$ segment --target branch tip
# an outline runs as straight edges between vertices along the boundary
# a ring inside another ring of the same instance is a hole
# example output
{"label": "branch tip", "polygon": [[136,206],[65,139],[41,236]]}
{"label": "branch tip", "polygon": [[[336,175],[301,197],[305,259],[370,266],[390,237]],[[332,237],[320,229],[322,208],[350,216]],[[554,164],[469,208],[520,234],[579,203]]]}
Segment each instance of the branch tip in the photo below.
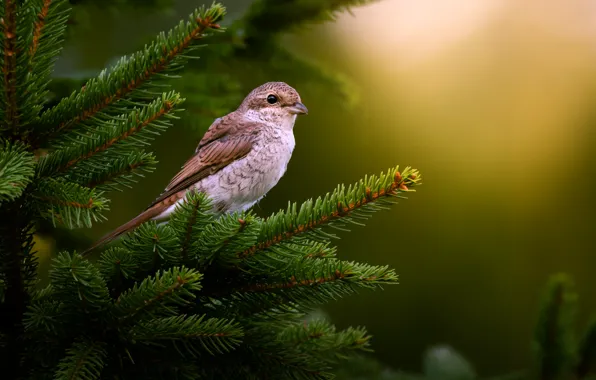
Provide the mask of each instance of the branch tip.
{"label": "branch tip", "polygon": [[[237,254],[237,257],[242,259],[252,255],[259,250],[265,249],[278,243],[283,240],[289,239],[298,234],[315,228],[326,223],[346,216],[355,210],[368,204],[376,201],[381,197],[394,195],[399,191],[409,191],[404,179],[399,171],[394,172],[394,181],[386,187],[374,192],[368,187],[366,187],[364,196],[355,202],[344,205],[341,201],[337,201],[336,210],[326,215],[321,215],[316,219],[311,220],[307,223],[289,227],[289,230],[273,237],[268,240],[260,242],[245,250]],[[417,178],[416,173],[407,177],[413,181]],[[410,184],[415,186],[415,183]]]}

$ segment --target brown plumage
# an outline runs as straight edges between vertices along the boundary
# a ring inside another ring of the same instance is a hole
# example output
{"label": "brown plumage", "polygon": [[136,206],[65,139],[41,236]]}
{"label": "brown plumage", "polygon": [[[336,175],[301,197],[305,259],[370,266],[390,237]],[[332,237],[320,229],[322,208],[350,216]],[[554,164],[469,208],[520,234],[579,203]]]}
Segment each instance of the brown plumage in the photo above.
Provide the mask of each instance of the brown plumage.
{"label": "brown plumage", "polygon": [[306,107],[301,103],[300,96],[293,88],[282,82],[269,82],[253,90],[244,100],[237,110],[214,121],[201,140],[194,154],[173,178],[160,196],[139,215],[98,240],[86,253],[108,242],[150,220],[160,220],[167,219],[177,203],[183,200],[188,190],[195,189],[205,192],[213,200],[216,207],[215,211],[231,212],[248,208],[260,199],[270,188],[274,186],[285,171],[294,146],[294,140],[292,130],[296,115],[308,113]]}

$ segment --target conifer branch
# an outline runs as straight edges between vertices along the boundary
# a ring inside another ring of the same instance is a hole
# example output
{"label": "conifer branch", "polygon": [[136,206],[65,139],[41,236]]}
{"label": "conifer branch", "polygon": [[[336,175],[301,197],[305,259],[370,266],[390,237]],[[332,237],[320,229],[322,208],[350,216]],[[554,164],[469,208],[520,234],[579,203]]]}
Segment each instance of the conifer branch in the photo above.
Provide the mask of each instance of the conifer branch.
{"label": "conifer branch", "polygon": [[151,173],[155,168],[157,161],[154,155],[150,153],[138,152],[132,152],[124,157],[118,158],[103,167],[104,172],[89,172],[87,176],[77,179],[77,183],[90,188],[96,188],[103,191],[116,190],[121,190],[120,186],[131,188],[132,184],[136,183],[136,178],[145,176],[142,173]]}
{"label": "conifer branch", "polygon": [[32,42],[29,48],[29,52],[30,60],[32,60],[36,53],[37,53],[42,32],[46,24],[46,20],[50,9],[50,5],[52,4],[52,0],[41,0],[42,4],[41,8],[37,14],[36,19],[34,23],[33,37]]}
{"label": "conifer branch", "polygon": [[167,34],[160,34],[154,42],[138,52],[128,57],[124,57],[109,71],[104,71],[96,78],[89,81],[82,90],[64,99],[55,107],[42,114],[42,122],[49,127],[50,139],[55,138],[61,134],[72,130],[79,124],[96,118],[98,114],[117,116],[118,107],[113,106],[122,99],[141,100],[146,98],[147,87],[156,85],[160,78],[167,78],[169,73],[182,67],[186,59],[184,55],[194,48],[196,42],[204,37],[209,30],[220,29],[218,23],[225,14],[225,8],[219,4],[215,3],[208,9],[202,8],[192,13],[189,21],[181,23]]}
{"label": "conifer branch", "polygon": [[0,203],[13,200],[20,196],[33,178],[35,170],[35,160],[33,154],[27,152],[26,147],[22,144],[17,142],[11,143],[5,141],[0,143]]}
{"label": "conifer branch", "polygon": [[[287,211],[281,211],[266,220],[261,231],[258,243],[243,251],[238,253],[239,258],[244,259],[251,256],[260,251],[302,234],[308,233],[313,237],[321,237],[319,227],[326,225],[332,227],[341,227],[343,223],[360,224],[349,216],[366,217],[366,215],[358,214],[358,210],[367,208],[371,210],[376,210],[370,206],[387,201],[403,192],[408,191],[420,181],[420,176],[417,170],[406,168],[402,174],[395,168],[378,177],[372,176],[358,182],[346,190],[342,184],[334,192],[326,195],[324,199],[319,198],[315,201],[309,200],[303,203],[297,212],[296,204],[289,205]],[[334,235],[325,234],[326,238]]]}
{"label": "conifer branch", "polygon": [[39,183],[33,194],[33,198],[41,216],[52,221],[55,224],[59,223],[69,228],[75,228],[84,226],[90,227],[93,222],[101,221],[105,219],[102,212],[108,210],[109,200],[102,197],[102,193],[93,189],[86,188],[74,183],[61,180],[51,179],[47,179]]}
{"label": "conifer branch", "polygon": [[24,37],[22,51],[18,64],[19,92],[18,96],[21,124],[29,129],[23,133],[23,138],[28,141],[36,140],[37,136],[31,135],[33,123],[37,122],[48,94],[47,87],[51,80],[51,75],[55,61],[62,50],[62,42],[70,12],[68,0],[27,0],[29,18],[22,17],[21,24],[25,24],[20,29]]}
{"label": "conifer branch", "polygon": [[70,173],[74,177],[81,176],[85,177],[94,172],[106,173],[104,165],[125,152],[128,153],[132,150],[145,145],[158,134],[169,126],[169,122],[157,119],[164,117],[174,118],[172,114],[176,107],[183,101],[176,92],[164,93],[161,97],[154,100],[144,108],[135,108],[119,121],[110,121],[99,127],[91,134],[80,136],[73,142],[45,156],[39,160],[38,171],[38,176],[46,176],[58,173],[70,172],[74,169],[78,169],[78,172]]}
{"label": "conifer branch", "polygon": [[215,261],[223,265],[237,265],[238,261],[237,253],[245,250],[254,245],[257,241],[261,227],[262,222],[249,212],[235,213],[221,216],[213,223],[205,226],[194,242],[192,259],[199,260],[203,265],[208,265]]}
{"label": "conifer branch", "polygon": [[397,276],[394,271],[386,267],[377,267],[348,262],[341,261],[334,259],[330,259],[325,262],[317,262],[315,267],[309,268],[312,272],[303,274],[293,275],[288,279],[277,282],[257,283],[236,289],[234,290],[240,293],[253,293],[274,291],[286,289],[305,287],[309,288],[316,286],[339,282],[356,284],[363,287],[374,287],[383,283],[397,283]]}
{"label": "conifer branch", "polygon": [[336,248],[330,245],[329,241],[319,241],[307,239],[301,239],[298,241],[294,242],[285,242],[281,244],[274,245],[259,253],[243,260],[241,267],[255,275],[259,274],[276,275],[281,275],[295,271],[302,266],[317,265],[317,263],[312,263],[308,261],[312,260],[334,258],[336,255]]}
{"label": "conifer branch", "polygon": [[91,380],[100,378],[104,366],[107,355],[105,344],[98,342],[83,340],[74,343],[67,351],[67,356],[59,362],[58,370],[53,378],[57,380],[64,380],[87,379]]}
{"label": "conifer branch", "polygon": [[2,50],[3,96],[0,105],[3,111],[0,115],[2,119],[1,124],[5,129],[16,129],[18,125],[17,84],[16,78],[17,64],[17,0],[5,0],[0,6],[4,9],[0,17],[0,26],[2,30],[3,43]]}
{"label": "conifer branch", "polygon": [[103,278],[112,283],[119,283],[121,278],[126,279],[134,278],[138,271],[139,264],[135,255],[123,248],[119,247],[111,248],[103,252],[98,262],[100,271]]}
{"label": "conifer branch", "polygon": [[224,319],[212,318],[206,319],[204,315],[200,316],[196,315],[181,315],[170,317],[154,319],[142,322],[132,328],[129,333],[130,339],[137,342],[153,345],[166,341],[183,347],[193,357],[200,356],[204,350],[212,355],[230,352],[240,345],[244,333],[237,323]]}
{"label": "conifer branch", "polygon": [[290,264],[281,263],[286,269],[282,272],[275,272],[267,277],[263,277],[266,270],[241,276],[234,280],[229,280],[229,284],[218,284],[218,289],[205,288],[201,295],[216,299],[224,304],[229,302],[240,315],[255,314],[267,309],[280,307],[285,304],[299,305],[303,308],[341,298],[345,295],[354,293],[358,288],[365,289],[372,289],[379,288],[386,284],[396,284],[398,278],[394,271],[385,266],[373,266],[334,259],[318,259],[305,261],[297,260]]}
{"label": "conifer branch", "polygon": [[303,323],[294,323],[281,331],[278,335],[278,340],[282,341],[299,350],[307,352],[312,355],[321,356],[329,356],[331,360],[343,358],[356,350],[363,351],[369,351],[370,342],[371,336],[369,336],[364,328],[354,328],[350,327],[344,331],[337,332],[335,326],[324,320],[320,319]]}
{"label": "conifer branch", "polygon": [[50,334],[56,336],[58,336],[62,331],[64,316],[63,303],[51,300],[44,300],[36,302],[29,306],[28,310],[24,315],[24,326],[26,332],[36,334],[37,336]]}
{"label": "conifer branch", "polygon": [[88,315],[91,313],[100,313],[106,311],[110,304],[109,293],[105,282],[98,268],[80,255],[75,253],[61,252],[54,261],[54,266],[50,273],[50,278],[52,286],[56,295],[62,298],[67,307],[64,314],[79,314]]}
{"label": "conifer branch", "polygon": [[79,162],[90,158],[97,154],[105,151],[117,143],[140,131],[144,128],[149,125],[162,116],[170,112],[174,108],[174,103],[170,102],[164,102],[163,107],[160,108],[155,112],[148,114],[143,114],[138,111],[132,113],[128,120],[133,121],[134,125],[119,136],[115,137],[96,147],[92,150],[87,152],[81,156],[68,161],[63,167],[58,169],[59,171],[63,171],[71,167]]}
{"label": "conifer branch", "polygon": [[199,291],[201,288],[200,282],[202,275],[194,270],[183,267],[175,267],[165,271],[159,271],[155,275],[144,280],[139,284],[135,284],[133,288],[123,293],[117,300],[114,306],[119,319],[120,323],[124,323],[136,317],[140,314],[151,316],[170,316],[175,315],[176,310],[173,306],[188,305],[195,297],[194,293]]}
{"label": "conifer branch", "polygon": [[133,231],[129,235],[123,242],[124,247],[134,255],[137,262],[139,270],[149,272],[153,271],[160,267],[164,269],[181,264],[181,257],[175,233],[169,225],[157,224],[154,221],[143,224]]}
{"label": "conifer branch", "polygon": [[170,219],[169,224],[176,233],[179,243],[180,259],[182,263],[186,263],[191,255],[196,250],[195,246],[198,239],[208,225],[210,225],[214,218],[211,212],[212,205],[211,202],[205,194],[192,191],[185,197],[185,201],[178,205],[175,210]]}

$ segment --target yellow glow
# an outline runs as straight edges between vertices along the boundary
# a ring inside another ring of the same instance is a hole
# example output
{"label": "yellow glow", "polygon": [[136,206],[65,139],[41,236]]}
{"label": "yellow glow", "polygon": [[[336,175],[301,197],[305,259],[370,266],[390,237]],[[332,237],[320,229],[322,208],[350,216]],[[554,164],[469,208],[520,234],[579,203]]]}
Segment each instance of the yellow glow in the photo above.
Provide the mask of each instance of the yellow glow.
{"label": "yellow glow", "polygon": [[[526,213],[544,206],[543,201],[556,187],[544,188],[544,179],[561,170],[574,170],[568,164],[585,152],[584,136],[587,128],[584,122],[592,108],[596,70],[596,2],[590,1],[487,0],[483,1],[457,0],[388,0],[355,10],[356,17],[342,16],[335,28],[345,52],[346,61],[356,61],[360,76],[366,79],[367,91],[384,95],[384,100],[374,111],[384,118],[378,123],[384,134],[395,130],[396,141],[406,133],[409,138],[423,142],[429,147],[425,154],[439,161],[458,161],[475,171],[475,180],[490,186],[494,183],[496,174],[506,167],[508,178],[516,180],[519,187],[528,190],[515,199],[527,205]],[[399,115],[392,116],[391,110],[399,110]]]}
{"label": "yellow glow", "polygon": [[485,0],[481,1],[459,0],[442,1],[430,0],[390,0],[383,1],[359,8],[354,11],[355,17],[345,14],[338,20],[336,27],[344,37],[342,42],[348,45],[356,44],[367,53],[374,53],[382,47],[385,55],[400,55],[399,64],[413,63],[420,59],[427,58],[466,37],[496,17],[502,11],[504,0]]}

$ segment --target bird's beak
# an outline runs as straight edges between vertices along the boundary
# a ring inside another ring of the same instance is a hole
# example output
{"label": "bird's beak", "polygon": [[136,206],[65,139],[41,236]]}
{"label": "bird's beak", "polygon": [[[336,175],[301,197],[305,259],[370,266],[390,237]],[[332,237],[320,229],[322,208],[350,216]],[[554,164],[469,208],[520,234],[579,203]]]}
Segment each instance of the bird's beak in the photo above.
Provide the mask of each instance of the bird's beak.
{"label": "bird's beak", "polygon": [[291,114],[308,114],[308,110],[306,106],[303,104],[299,102],[296,102],[294,105],[286,107]]}

